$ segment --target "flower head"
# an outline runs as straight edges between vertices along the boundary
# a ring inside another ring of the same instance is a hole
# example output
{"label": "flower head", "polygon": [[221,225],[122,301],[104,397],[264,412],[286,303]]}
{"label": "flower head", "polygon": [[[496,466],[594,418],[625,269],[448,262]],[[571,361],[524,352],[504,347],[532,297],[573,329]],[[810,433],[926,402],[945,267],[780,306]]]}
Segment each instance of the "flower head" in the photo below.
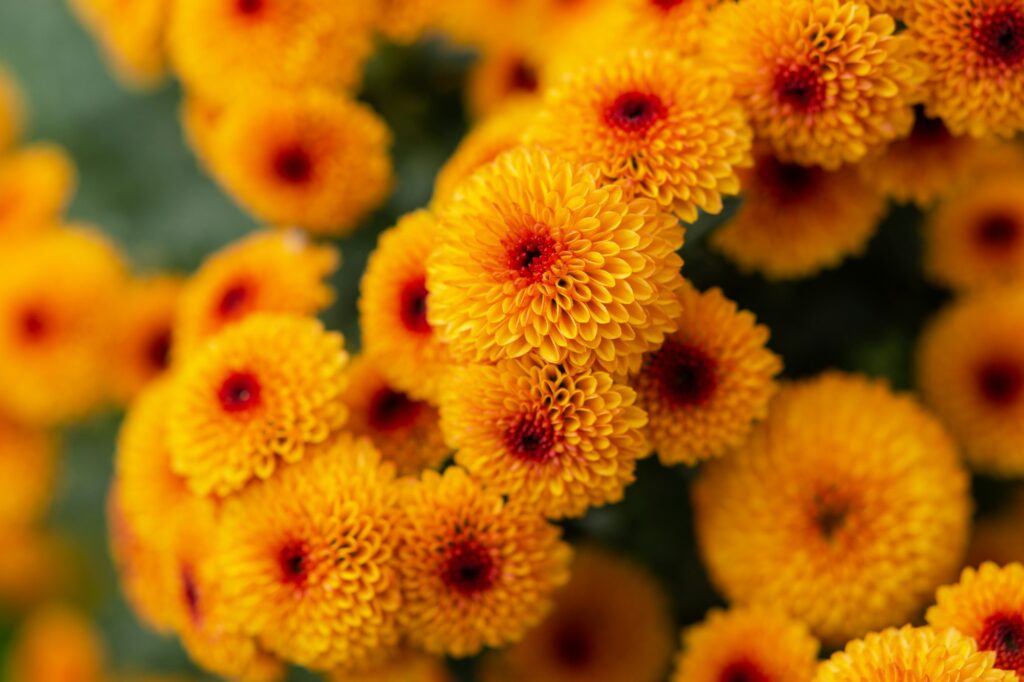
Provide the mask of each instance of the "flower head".
{"label": "flower head", "polygon": [[545,90],[548,75],[544,67],[544,60],[533,51],[516,46],[486,52],[470,73],[467,94],[469,110],[478,118],[483,119],[506,107],[515,105],[536,107],[537,95]]}
{"label": "flower head", "polygon": [[126,404],[146,385],[169,369],[171,357],[172,335],[179,297],[183,283],[179,278],[172,276],[157,276],[131,281],[122,295],[116,316],[113,354],[118,360],[111,368],[112,391],[117,398]]}
{"label": "flower head", "polygon": [[4,481],[4,493],[0,497],[0,527],[25,526],[37,521],[42,515],[52,495],[56,465],[56,440],[44,431],[18,425],[0,416],[0,481]]}
{"label": "flower head", "polygon": [[8,670],[10,682],[99,682],[105,678],[103,669],[105,656],[102,643],[96,630],[81,614],[66,607],[52,606],[36,611],[22,627],[12,648]]}
{"label": "flower head", "polygon": [[58,223],[61,215],[70,199],[76,183],[76,174],[74,166],[62,149],[48,144],[36,144],[12,152],[0,158],[0,237],[7,239],[37,233]]}
{"label": "flower head", "polygon": [[165,31],[172,4],[171,0],[71,0],[71,5],[82,22],[99,41],[109,62],[118,76],[128,84],[145,87],[152,86],[159,82],[166,70]]}
{"label": "flower head", "polygon": [[5,151],[19,138],[23,127],[24,109],[22,94],[14,78],[4,69],[0,66],[0,153]]}
{"label": "flower head", "polygon": [[413,42],[436,23],[449,0],[383,0],[377,21],[377,30],[389,39],[401,44],[408,44]]}
{"label": "flower head", "polygon": [[629,18],[628,29],[638,44],[653,46],[683,55],[692,55],[699,50],[712,8],[719,4],[719,0],[628,0],[626,4]]}

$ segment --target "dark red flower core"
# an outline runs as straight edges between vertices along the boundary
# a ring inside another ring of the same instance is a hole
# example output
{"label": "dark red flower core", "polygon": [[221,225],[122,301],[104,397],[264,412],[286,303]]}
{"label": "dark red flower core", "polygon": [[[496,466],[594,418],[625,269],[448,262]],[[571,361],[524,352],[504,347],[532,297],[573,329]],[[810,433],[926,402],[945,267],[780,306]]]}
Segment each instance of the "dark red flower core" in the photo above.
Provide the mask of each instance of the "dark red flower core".
{"label": "dark red flower core", "polygon": [[772,682],[771,678],[755,663],[746,659],[740,659],[726,666],[722,671],[719,677],[719,682]]}
{"label": "dark red flower core", "polygon": [[280,569],[282,581],[297,588],[303,587],[308,577],[310,568],[309,553],[305,544],[300,541],[292,541],[284,544],[278,551],[277,560]]}
{"label": "dark red flower core", "polygon": [[941,120],[937,118],[932,118],[925,115],[923,107],[917,106],[915,109],[915,122],[910,137],[913,142],[920,144],[942,144],[952,139],[952,135]]}
{"label": "dark red flower core", "polygon": [[171,330],[168,328],[161,328],[152,334],[145,347],[145,353],[146,361],[153,370],[160,371],[164,370],[169,366],[171,343]]}
{"label": "dark red flower core", "polygon": [[259,13],[265,6],[265,0],[235,0],[235,5],[236,9],[240,14],[247,15],[254,15]]}
{"label": "dark red flower core", "polygon": [[978,389],[985,400],[994,407],[1001,408],[1007,407],[1017,403],[1024,395],[1024,366],[1019,362],[1004,358],[995,358],[981,364],[976,371]]}
{"label": "dark red flower core", "polygon": [[979,650],[996,652],[997,656],[995,664],[997,668],[1019,672],[1024,672],[1024,617],[1018,613],[998,613],[985,618],[981,635],[977,638]]}
{"label": "dark red flower core", "polygon": [[405,283],[402,287],[399,294],[399,313],[402,323],[409,331],[419,334],[430,334],[432,330],[427,317],[427,306],[428,292],[426,286],[426,280],[424,276],[420,276]]}
{"label": "dark red flower core", "polygon": [[592,663],[595,656],[594,644],[590,629],[582,622],[568,622],[559,625],[554,632],[551,644],[554,658],[564,669],[579,670],[587,668]]}
{"label": "dark red flower core", "polygon": [[654,356],[649,368],[650,374],[659,385],[662,399],[669,404],[680,406],[699,406],[705,404],[713,396],[718,385],[717,361],[698,346],[674,340],[668,340]]}
{"label": "dark red flower core", "polygon": [[259,381],[256,376],[248,372],[236,372],[231,373],[222,383],[218,391],[218,398],[223,409],[228,412],[242,412],[253,408],[260,404],[261,388]]}
{"label": "dark red flower core", "polygon": [[540,280],[556,261],[560,255],[558,245],[542,225],[537,225],[535,230],[516,235],[502,243],[506,251],[506,266],[514,274],[533,282]]}
{"label": "dark red flower core", "polygon": [[532,93],[537,91],[539,87],[539,81],[536,69],[531,65],[522,59],[518,59],[512,65],[509,71],[508,78],[508,86],[510,91]]}
{"label": "dark red flower core", "polygon": [[189,615],[194,623],[198,623],[201,617],[199,592],[196,583],[194,568],[188,564],[182,564],[180,574],[182,591],[182,595]]}
{"label": "dark red flower core", "polygon": [[827,489],[817,494],[814,500],[813,517],[814,525],[826,540],[831,540],[847,524],[851,510],[850,502],[833,489]]}
{"label": "dark red flower core", "polygon": [[273,170],[277,177],[288,184],[302,184],[308,182],[312,176],[313,170],[313,161],[308,151],[299,145],[293,145],[278,150],[273,157]]}
{"label": "dark red flower core", "polygon": [[441,569],[441,578],[446,587],[459,593],[464,596],[471,596],[490,589],[497,578],[498,567],[490,551],[475,540],[462,540],[449,545],[446,550],[446,557]]}
{"label": "dark red flower core", "polygon": [[547,414],[541,411],[520,413],[505,433],[505,445],[509,453],[517,458],[529,462],[542,463],[552,460],[556,455],[555,448],[557,437],[555,430]]}
{"label": "dark red flower core", "polygon": [[630,133],[643,134],[656,122],[665,118],[667,114],[667,108],[659,97],[655,94],[631,91],[619,95],[614,101],[607,105],[604,111],[604,119],[608,125]]}
{"label": "dark red flower core", "polygon": [[802,114],[811,114],[819,112],[823,106],[825,98],[825,83],[816,70],[806,65],[789,65],[778,70],[775,75],[774,84],[774,90],[777,101]]}
{"label": "dark red flower core", "polygon": [[372,395],[369,402],[368,421],[373,428],[382,431],[390,431],[405,428],[413,424],[423,408],[423,403],[412,399],[407,394],[394,390],[387,386],[383,386]]}
{"label": "dark red flower core", "polygon": [[36,307],[28,307],[21,312],[17,320],[17,326],[18,332],[24,342],[32,344],[41,342],[49,335],[52,330],[52,324],[45,312]]}
{"label": "dark red flower core", "polygon": [[782,163],[773,156],[765,156],[758,160],[755,170],[758,180],[764,189],[780,203],[789,203],[799,201],[814,193],[822,178],[824,171],[817,167],[808,167],[790,163]]}
{"label": "dark red flower core", "polygon": [[672,9],[682,4],[686,0],[650,0],[652,5],[660,9],[667,11]]}
{"label": "dark red flower core", "polygon": [[238,281],[228,286],[217,303],[216,312],[218,316],[224,319],[231,319],[237,317],[243,310],[246,304],[252,298],[252,287],[248,282]]}
{"label": "dark red flower core", "polygon": [[1024,236],[1024,227],[1017,217],[1003,213],[991,213],[978,222],[975,233],[976,242],[985,250],[996,252],[1000,252],[1010,249],[1019,244]]}
{"label": "dark red flower core", "polygon": [[972,37],[978,54],[990,65],[1002,67],[1017,67],[1024,59],[1024,10],[1015,4],[1008,3],[984,12],[975,18],[972,28]]}

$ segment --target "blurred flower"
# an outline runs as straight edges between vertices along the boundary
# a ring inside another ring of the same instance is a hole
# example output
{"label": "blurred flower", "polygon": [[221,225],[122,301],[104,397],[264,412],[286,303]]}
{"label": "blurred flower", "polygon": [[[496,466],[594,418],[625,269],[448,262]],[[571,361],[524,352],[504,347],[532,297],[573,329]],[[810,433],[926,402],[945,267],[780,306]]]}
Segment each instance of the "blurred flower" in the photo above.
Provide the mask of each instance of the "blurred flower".
{"label": "blurred flower", "polygon": [[766,415],[769,402],[776,389],[774,378],[783,367],[779,357],[766,348],[770,330],[759,324],[751,313],[742,311],[717,288],[701,293],[688,283],[678,292],[682,313],[677,331],[668,337],[662,347],[646,356],[643,369],[632,381],[638,395],[638,405],[648,413],[647,434],[662,463],[668,465],[681,463],[692,464],[704,459],[719,456],[740,444],[755,423]]}
{"label": "blurred flower", "polygon": [[441,404],[442,429],[449,444],[457,450],[456,461],[484,486],[550,518],[580,517],[590,508],[621,501],[626,486],[633,482],[636,459],[646,456],[650,450],[641,431],[647,420],[643,411],[634,405],[636,396],[632,389],[617,382],[606,372],[522,359],[503,361],[495,365],[470,365],[452,369],[443,389]]}
{"label": "blurred flower", "polygon": [[571,549],[559,540],[560,530],[531,509],[504,503],[498,495],[484,491],[459,467],[450,467],[442,474],[426,470],[420,481],[406,488],[402,502],[403,522],[400,526],[401,545],[396,556],[401,574],[404,603],[398,615],[411,642],[430,652],[464,656],[476,654],[483,646],[500,646],[519,640],[549,612],[553,592],[567,581]]}
{"label": "blurred flower", "polygon": [[367,672],[355,673],[342,670],[328,676],[329,682],[455,682],[443,658],[409,649],[400,653],[392,660],[380,667]]}
{"label": "blurred flower", "polygon": [[825,268],[837,266],[844,258],[862,252],[875,232],[886,208],[884,197],[860,178],[855,168],[845,167],[835,171],[783,162],[770,154],[758,154],[753,170],[741,172],[745,200],[734,217],[711,234],[711,245],[744,270],[756,271],[773,280],[808,277]]}
{"label": "blurred flower", "polygon": [[0,497],[0,529],[31,524],[41,518],[52,496],[56,466],[57,445],[54,438],[44,431],[22,426],[0,416],[0,480],[3,486],[3,493]]}
{"label": "blurred flower", "polygon": [[11,238],[39,232],[57,224],[73,193],[76,183],[76,171],[71,161],[60,147],[48,144],[35,144],[11,152],[4,156],[0,156],[0,237],[7,241]]}
{"label": "blurred flower", "polygon": [[1001,475],[1014,476],[1024,473],[1024,360],[1024,288],[1018,287],[1007,290],[999,289],[975,294],[959,299],[937,315],[924,332],[919,343],[917,361],[917,379],[923,397],[963,446],[967,462],[976,469]]}
{"label": "blurred flower", "polygon": [[749,439],[730,456],[710,463],[694,488],[698,544],[714,582],[732,602],[777,608],[804,622],[826,645],[833,646],[871,630],[910,620],[935,588],[959,568],[966,542],[970,508],[966,474],[960,467],[956,448],[941,426],[910,397],[893,394],[886,385],[853,375],[832,373],[784,387],[773,401],[768,418],[755,428]]}
{"label": "blurred flower", "polygon": [[1015,487],[1008,499],[991,512],[979,514],[974,521],[965,565],[977,567],[988,560],[1002,565],[1014,562],[1024,562],[1024,535],[1020,532],[1024,519],[1024,488]]}
{"label": "blurred flower", "polygon": [[266,479],[273,474],[280,461],[291,464],[302,459],[308,447],[324,442],[343,425],[347,413],[342,396],[347,356],[341,334],[326,331],[318,320],[290,315],[256,314],[220,333],[183,365],[169,401],[168,415],[175,428],[168,430],[174,470],[185,477],[194,493],[225,495],[239,490],[253,478]]}
{"label": "blurred flower", "polygon": [[126,404],[146,386],[169,369],[173,327],[183,281],[178,277],[163,275],[132,280],[121,295],[114,326],[112,355],[117,359],[111,366],[111,381],[113,393],[117,399]]}
{"label": "blurred flower", "polygon": [[13,645],[8,664],[7,677],[11,682],[100,682],[105,679],[103,645],[94,627],[78,612],[62,606],[49,606],[34,613],[22,626]]}
{"label": "blurred flower", "polygon": [[679,308],[673,291],[682,284],[678,254],[684,233],[671,215],[659,211],[655,201],[628,198],[621,184],[602,185],[591,167],[576,167],[539,150],[521,149],[503,154],[496,162],[479,170],[463,187],[461,199],[447,206],[440,221],[441,244],[428,262],[429,320],[460,358],[489,361],[535,353],[548,362],[584,368],[593,365],[612,373],[639,369],[642,353],[659,346],[665,334],[674,330]]}
{"label": "blurred flower", "polygon": [[23,96],[17,83],[7,70],[0,66],[0,152],[4,152],[11,147],[21,134],[24,124],[24,111]]}
{"label": "blurred flower", "polygon": [[698,51],[706,33],[706,28],[711,9],[719,4],[720,0],[628,0],[624,3],[628,8],[631,21],[628,27],[629,34],[639,44],[666,50],[671,50],[682,55],[692,55]]}
{"label": "blurred flower", "polygon": [[451,0],[382,0],[381,7],[377,21],[377,28],[385,37],[399,44],[410,44],[420,37],[426,31],[434,26],[442,13],[442,9]]}
{"label": "blurred flower", "polygon": [[89,31],[97,38],[116,74],[127,84],[142,87],[153,87],[163,78],[166,69],[165,32],[172,4],[171,0],[70,0],[69,4]]}
{"label": "blurred flower", "polygon": [[491,51],[482,56],[469,73],[467,92],[469,110],[477,118],[485,118],[501,108],[515,103],[536,107],[536,95],[544,90],[542,80],[545,75],[542,60],[528,50],[507,48]]}
{"label": "blurred flower", "polygon": [[511,45],[531,44],[539,28],[537,11],[540,4],[537,0],[436,0],[435,4],[439,12],[439,27],[454,41],[478,48],[483,53]]}
{"label": "blurred flower", "polygon": [[0,529],[0,585],[0,605],[8,613],[27,610],[46,600],[68,593],[80,577],[81,565],[78,557],[65,537],[31,527],[20,526]]}

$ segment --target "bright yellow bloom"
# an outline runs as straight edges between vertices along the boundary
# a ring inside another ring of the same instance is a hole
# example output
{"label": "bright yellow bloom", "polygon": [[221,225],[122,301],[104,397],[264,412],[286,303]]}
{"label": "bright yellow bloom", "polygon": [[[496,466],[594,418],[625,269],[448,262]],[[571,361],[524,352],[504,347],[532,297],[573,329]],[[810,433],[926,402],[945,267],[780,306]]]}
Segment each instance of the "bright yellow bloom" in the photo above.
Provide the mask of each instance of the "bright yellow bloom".
{"label": "bright yellow bloom", "polygon": [[623,184],[603,184],[592,166],[578,167],[536,149],[523,148],[503,154],[496,162],[478,171],[464,186],[460,200],[449,204],[440,218],[441,245],[428,262],[429,320],[459,357],[483,362],[535,354],[548,362],[583,368],[593,366],[615,373],[638,370],[643,353],[659,346],[665,334],[674,330],[679,308],[674,292],[681,284],[679,250],[684,233],[674,218],[648,199],[629,199]]}
{"label": "bright yellow bloom", "polygon": [[726,611],[712,610],[703,623],[688,628],[683,634],[681,650],[671,682],[810,682],[816,670],[819,645],[805,625],[774,611],[757,608],[737,608]]}
{"label": "bright yellow bloom", "polygon": [[111,380],[113,395],[126,404],[147,385],[169,368],[173,329],[179,297],[183,283],[180,278],[172,276],[155,276],[132,281],[122,295],[116,313],[112,354],[116,359],[111,368]]}
{"label": "bright yellow bloom", "polygon": [[538,23],[540,3],[536,0],[435,0],[434,4],[439,14],[438,27],[456,42],[467,44],[484,52],[512,45],[520,45],[532,43],[541,27]]}
{"label": "bright yellow bloom", "polygon": [[868,153],[908,134],[914,121],[911,99],[925,72],[914,56],[914,42],[904,35],[895,35],[895,21],[887,14],[873,15],[865,4],[838,0],[752,0],[740,3],[724,3],[716,9],[704,39],[704,58],[732,84],[750,117],[755,136],[769,144],[781,160],[836,169],[843,163],[860,161]]}
{"label": "bright yellow bloom", "polygon": [[24,526],[39,520],[52,497],[57,451],[55,439],[43,431],[18,425],[0,416],[0,479],[3,483],[4,492],[0,497],[0,527]]}
{"label": "bright yellow bloom", "polygon": [[768,417],[732,455],[709,464],[694,491],[698,541],[713,581],[732,602],[779,609],[806,623],[825,644],[834,646],[871,630],[910,620],[937,586],[947,580],[959,568],[966,542],[970,508],[966,474],[959,465],[957,449],[938,422],[908,396],[894,394],[885,384],[855,376],[832,373],[784,387],[774,399]]}
{"label": "bright yellow bloom", "polygon": [[0,152],[5,152],[18,138],[21,134],[24,123],[24,107],[22,94],[15,79],[0,65]]}
{"label": "bright yellow bloom", "polygon": [[968,463],[976,469],[1006,476],[1017,476],[1024,473],[1024,357],[1024,286],[1007,290],[999,289],[974,294],[956,301],[939,314],[924,332],[919,344],[917,359],[917,380],[924,398],[962,444]]}
{"label": "bright yellow bloom", "polygon": [[60,217],[71,198],[76,184],[76,172],[72,163],[63,150],[51,144],[36,144],[12,152],[0,158],[0,237],[6,240],[50,228],[60,221]]}
{"label": "bright yellow bloom", "polygon": [[342,670],[328,676],[329,682],[454,682],[454,678],[449,671],[443,658],[415,651],[410,649],[402,652],[383,666],[365,672],[355,673]]}
{"label": "bright yellow bloom", "polygon": [[711,9],[719,4],[720,0],[627,0],[624,4],[628,7],[630,22],[627,26],[628,34],[636,43],[661,49],[671,50],[682,55],[692,55],[698,51],[706,31]]}
{"label": "bright yellow bloom", "polygon": [[834,171],[782,162],[771,154],[758,154],[753,170],[741,172],[745,200],[733,218],[711,234],[711,245],[746,271],[756,271],[773,280],[799,278],[813,275],[825,268],[837,266],[844,258],[863,252],[887,209],[883,195],[870,187],[859,177],[855,168],[847,166]]}
{"label": "bright yellow bloom", "polygon": [[475,654],[485,645],[495,647],[518,641],[549,612],[553,592],[567,581],[571,549],[559,539],[561,531],[529,507],[506,504],[497,494],[485,492],[459,467],[448,467],[443,475],[432,471],[423,472],[421,480],[407,487],[402,502],[403,521],[399,527],[401,544],[396,557],[401,575],[403,605],[398,615],[411,642],[430,652],[464,656]]}
{"label": "bright yellow bloom", "polygon": [[662,347],[646,356],[643,369],[632,381],[638,395],[638,405],[648,413],[647,435],[663,464],[694,464],[701,460],[722,455],[744,439],[756,421],[764,418],[770,400],[776,389],[774,378],[782,368],[781,359],[766,348],[770,330],[759,324],[751,313],[740,310],[716,288],[702,294],[688,283],[678,292],[682,313],[677,331],[668,337]]}
{"label": "bright yellow bloom", "polygon": [[71,5],[82,22],[99,41],[107,59],[118,76],[127,84],[140,87],[150,87],[156,85],[163,77],[166,69],[165,32],[172,4],[172,0],[70,0]]}
{"label": "bright yellow bloom", "polygon": [[605,58],[569,73],[548,91],[543,108],[525,137],[574,162],[596,164],[602,175],[602,182],[620,181],[632,195],[653,199],[663,208],[690,222],[696,220],[698,208],[714,214],[722,210],[722,194],[737,194],[740,185],[734,168],[748,164],[751,136],[743,111],[732,98],[730,87],[700,67],[668,51],[632,51]]}
{"label": "bright yellow bloom", "polygon": [[484,119],[502,108],[517,104],[537,108],[536,95],[547,86],[543,60],[531,51],[520,48],[506,48],[491,51],[483,55],[470,71],[467,94],[469,111],[477,118]]}
{"label": "bright yellow bloom", "polygon": [[81,614],[66,607],[50,606],[36,612],[23,624],[11,651],[6,678],[13,682],[100,682],[105,679],[103,645],[96,630]]}

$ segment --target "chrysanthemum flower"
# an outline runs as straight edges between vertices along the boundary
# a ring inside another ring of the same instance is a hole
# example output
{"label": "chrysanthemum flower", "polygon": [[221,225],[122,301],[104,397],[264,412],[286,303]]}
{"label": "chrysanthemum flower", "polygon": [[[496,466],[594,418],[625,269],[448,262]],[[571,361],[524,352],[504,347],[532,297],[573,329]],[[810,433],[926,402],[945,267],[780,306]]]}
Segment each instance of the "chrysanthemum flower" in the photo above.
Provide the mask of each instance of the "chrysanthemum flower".
{"label": "chrysanthemum flower", "polygon": [[682,313],[677,331],[668,337],[660,349],[646,355],[643,369],[632,381],[638,395],[638,405],[648,413],[647,435],[663,464],[694,463],[707,458],[718,456],[737,445],[749,432],[755,421],[763,418],[776,388],[774,377],[783,368],[780,358],[766,348],[770,330],[756,322],[752,313],[742,311],[717,288],[701,293],[688,283],[679,292]]}
{"label": "chrysanthemum flower", "polygon": [[391,162],[387,152],[391,137],[387,126],[370,108],[343,95],[314,89],[289,92],[272,92],[245,98],[224,108],[209,137],[195,137],[194,142],[208,140],[211,146],[202,155],[212,172],[240,204],[263,221],[280,226],[298,226],[317,233],[340,234],[352,230],[359,220],[384,200],[392,184]]}
{"label": "chrysanthemum flower", "polygon": [[267,88],[304,89],[314,86],[336,89],[354,86],[360,81],[363,63],[372,48],[372,35],[379,8],[376,2],[324,2],[320,0],[176,0],[172,4],[168,43],[172,65],[189,89],[223,100],[245,97],[254,90]]}
{"label": "chrysanthemum flower", "polygon": [[630,51],[596,61],[568,74],[548,90],[543,108],[525,137],[574,162],[597,164],[604,182],[621,180],[630,193],[655,200],[660,206],[687,221],[696,220],[698,208],[715,214],[722,209],[722,194],[736,194],[740,185],[734,169],[749,162],[750,134],[743,111],[732,98],[729,86],[702,68],[668,51]]}
{"label": "chrysanthemum flower", "polygon": [[954,134],[981,137],[992,135],[1011,137],[1024,127],[1024,4],[1018,0],[910,0],[907,14],[908,32],[918,44],[920,58],[929,66],[928,77],[924,85],[924,101],[929,115],[940,118]]}
{"label": "chrysanthemum flower", "polygon": [[63,150],[53,145],[38,144],[14,151],[0,158],[0,237],[7,238],[33,233],[56,224],[70,199],[76,183],[75,168]]}
{"label": "chrysanthemum flower", "polygon": [[0,481],[4,481],[4,493],[0,497],[0,527],[29,524],[40,518],[51,497],[56,467],[56,444],[53,438],[43,431],[20,426],[0,416]]}
{"label": "chrysanthemum flower", "polygon": [[454,682],[454,678],[449,671],[443,658],[409,649],[402,652],[382,666],[366,672],[358,672],[338,671],[328,676],[329,682]]}
{"label": "chrysanthemum flower", "polygon": [[170,366],[172,334],[182,282],[179,278],[171,276],[156,276],[132,281],[121,296],[116,315],[113,355],[117,360],[111,368],[111,380],[113,393],[121,401],[127,403],[144,387],[167,370]]}
{"label": "chrysanthemum flower", "polygon": [[377,20],[377,28],[386,38],[401,44],[408,44],[413,42],[436,23],[442,12],[442,9],[450,0],[383,0]]}
{"label": "chrysanthemum flower", "polygon": [[410,641],[428,651],[466,657],[479,651],[484,646],[501,646],[518,640],[548,613],[553,592],[567,581],[571,549],[559,539],[560,531],[528,506],[505,504],[497,494],[486,492],[459,467],[449,467],[443,475],[432,471],[423,472],[421,480],[406,489],[402,502],[403,522],[400,527],[401,545],[396,557],[401,575],[403,603],[399,616]]}
{"label": "chrysanthemum flower", "polygon": [[637,43],[666,50],[670,50],[682,55],[691,55],[697,52],[703,39],[711,9],[719,4],[719,0],[626,0],[631,22],[628,26],[629,34]]}
{"label": "chrysanthemum flower", "polygon": [[732,85],[750,117],[755,136],[769,144],[781,160],[835,169],[845,162],[857,162],[869,152],[910,132],[913,121],[911,98],[925,73],[914,56],[914,41],[903,35],[894,35],[895,21],[886,14],[872,15],[866,4],[834,0],[754,0],[741,3],[726,3],[717,8],[704,38],[704,59]]}
{"label": "chrysanthemum flower", "polygon": [[284,660],[320,670],[365,667],[383,663],[396,647],[399,635],[396,613],[401,603],[395,551],[398,539],[393,465],[381,463],[380,456],[368,441],[343,434],[312,456],[229,499],[223,509],[219,550],[214,564],[231,621]]}
{"label": "chrysanthemum flower", "polygon": [[803,624],[775,611],[756,608],[738,608],[727,611],[712,610],[703,623],[688,628],[683,635],[681,650],[671,682],[811,682],[817,666],[818,643]]}
{"label": "chrysanthemum flower", "polygon": [[160,81],[166,71],[165,33],[172,0],[71,0],[70,4],[82,22],[99,41],[108,61],[118,76],[127,84],[144,87],[152,86]]}
{"label": "chrysanthemum flower", "polygon": [[74,564],[77,557],[64,537],[30,527],[18,526],[14,527],[0,527],[0,556],[4,557],[0,564],[0,603],[7,613],[23,612],[44,602],[69,593],[81,576],[74,573],[81,567]]}
{"label": "chrysanthemum flower", "polygon": [[324,442],[343,425],[347,412],[342,397],[347,356],[341,334],[326,331],[318,320],[289,315],[256,314],[220,333],[181,367],[167,410],[173,425],[168,435],[174,469],[186,478],[191,489],[200,494],[226,495],[241,488],[253,478],[269,478],[280,462],[293,463],[302,459],[308,447]]}
{"label": "chrysanthemum flower", "polygon": [[985,178],[972,184],[967,190],[943,202],[928,218],[925,224],[924,268],[927,275],[936,282],[961,290],[1024,282],[1024,172]]}
{"label": "chrysanthemum flower", "polygon": [[573,368],[525,359],[502,361],[495,365],[469,365],[452,370],[441,394],[442,429],[449,444],[457,449],[456,461],[485,486],[551,518],[582,516],[588,508],[621,501],[626,486],[633,482],[636,460],[650,453],[641,431],[646,422],[646,414],[634,405],[636,393],[603,371]]}
{"label": "chrysanthemum flower", "polygon": [[450,360],[448,349],[428,320],[428,305],[432,305],[433,298],[427,292],[427,260],[438,242],[438,229],[434,217],[426,211],[418,211],[401,218],[397,225],[381,234],[377,248],[370,256],[360,286],[358,305],[362,347],[393,386],[415,398],[436,403],[440,381]]}
{"label": "chrysanthemum flower", "polygon": [[330,305],[334,298],[333,290],[323,281],[338,268],[339,254],[333,247],[312,244],[301,233],[260,232],[234,243],[209,257],[198,271],[186,283],[181,295],[174,333],[174,354],[176,358],[184,357],[195,351],[210,337],[227,325],[232,324],[255,312],[286,313],[313,315]]}
{"label": "chrysanthemum flower", "polygon": [[728,457],[712,462],[694,488],[698,542],[713,581],[732,602],[779,609],[802,621],[828,645],[835,645],[874,629],[910,620],[936,587],[949,579],[960,565],[966,541],[970,507],[966,475],[959,465],[956,448],[941,426],[910,397],[893,394],[885,384],[836,372],[782,388],[772,403],[768,418],[754,429],[749,439]]}
{"label": "chrysanthemum flower", "polygon": [[6,151],[16,140],[22,132],[24,114],[22,94],[16,82],[6,70],[0,67],[0,152]]}
{"label": "chrysanthemum flower", "polygon": [[397,389],[386,380],[379,365],[367,357],[358,357],[351,364],[346,374],[348,384],[344,394],[344,400],[348,408],[347,430],[355,435],[369,438],[387,461],[395,462],[399,475],[415,475],[427,468],[435,468],[441,465],[450,453],[440,430],[437,409],[428,403],[411,397],[403,391]]}
{"label": "chrysanthemum flower", "polygon": [[891,628],[879,633],[868,634],[864,639],[850,642],[845,648],[820,665],[813,682],[887,682],[891,681],[966,682],[1015,682],[1016,676],[1011,672],[994,669],[994,656],[989,652],[979,652],[975,642],[952,629],[914,628],[908,625],[899,629]]}
{"label": "chrysanthemum flower", "polygon": [[482,119],[496,112],[502,107],[517,103],[536,106],[535,97],[544,90],[546,75],[542,58],[528,51],[518,47],[491,51],[483,55],[470,71],[467,94],[469,111],[476,117]]}
{"label": "chrysanthemum flower", "polygon": [[98,634],[91,624],[80,613],[63,606],[50,606],[37,611],[22,625],[11,650],[7,678],[12,682],[100,682],[105,679],[103,645]]}
{"label": "chrysanthemum flower", "polygon": [[824,268],[837,266],[845,257],[862,252],[875,232],[886,208],[884,197],[880,192],[867,186],[852,166],[830,171],[817,167],[780,162],[773,154],[758,154],[753,170],[740,173],[746,199],[733,218],[711,234],[711,245],[744,270],[759,272],[769,279],[787,279],[812,276]]}
{"label": "chrysanthemum flower", "polygon": [[657,347],[674,326],[680,308],[674,292],[681,284],[679,250],[684,235],[676,220],[648,199],[630,199],[621,183],[601,185],[593,166],[579,167],[535,149],[522,148],[504,154],[468,180],[460,199],[447,207],[441,218],[442,243],[428,262],[429,320],[459,357],[483,362],[535,353],[548,362],[584,368],[593,366],[615,373],[639,369],[642,353]]}
{"label": "chrysanthemum flower", "polygon": [[538,31],[538,0],[435,0],[435,5],[439,14],[438,25],[441,30],[456,42],[470,45],[485,52],[511,45],[528,44]]}
{"label": "chrysanthemum flower", "polygon": [[656,682],[664,677],[673,647],[673,627],[667,598],[659,584],[646,572],[628,561],[596,548],[588,548],[579,552],[572,565],[572,576],[567,586],[556,593],[554,607],[550,615],[520,642],[487,661],[484,678],[488,682]]}
{"label": "chrysanthemum flower", "polygon": [[123,263],[113,246],[97,233],[86,229],[62,229],[45,234],[18,246],[17,257],[8,258],[0,270],[0,384],[5,388],[0,394],[0,405],[4,412],[17,420],[37,424],[49,424],[79,417],[99,406],[106,393],[106,375],[112,318],[125,276]]}
{"label": "chrysanthemum flower", "polygon": [[917,381],[924,398],[962,444],[967,460],[972,467],[991,473],[1016,476],[1024,473],[1024,348],[1024,288],[1019,287],[1009,290],[998,289],[979,293],[958,300],[937,316],[925,331],[919,344],[917,362]]}

